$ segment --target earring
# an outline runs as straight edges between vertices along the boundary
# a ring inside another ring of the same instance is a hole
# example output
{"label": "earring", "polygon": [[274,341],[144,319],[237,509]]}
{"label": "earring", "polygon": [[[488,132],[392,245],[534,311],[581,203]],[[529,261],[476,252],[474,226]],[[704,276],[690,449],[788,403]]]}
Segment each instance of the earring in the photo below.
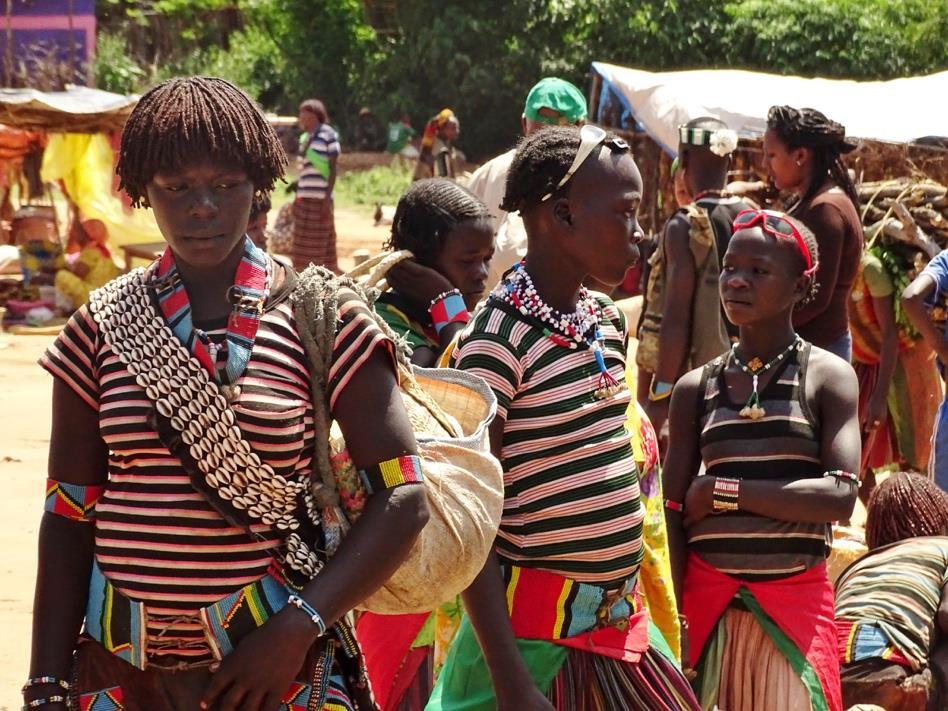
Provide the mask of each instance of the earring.
{"label": "earring", "polygon": [[259,199],[261,198],[263,194],[263,190],[256,190],[254,194],[254,198]]}
{"label": "earring", "polygon": [[802,165],[802,161],[799,159],[795,160],[796,166],[800,167]]}

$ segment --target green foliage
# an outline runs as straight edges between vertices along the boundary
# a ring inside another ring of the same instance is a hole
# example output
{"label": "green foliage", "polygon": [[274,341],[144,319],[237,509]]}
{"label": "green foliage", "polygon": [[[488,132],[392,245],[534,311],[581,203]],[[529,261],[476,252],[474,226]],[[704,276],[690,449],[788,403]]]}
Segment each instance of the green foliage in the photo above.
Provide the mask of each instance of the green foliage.
{"label": "green foliage", "polygon": [[837,76],[856,79],[881,79],[944,69],[948,63],[948,50],[944,38],[948,25],[943,6],[923,0],[833,0],[744,0],[728,4],[726,10],[733,20],[729,33],[728,56],[731,64],[758,69],[806,75]]}
{"label": "green foliage", "polygon": [[948,69],[948,15],[943,4],[929,0],[636,0],[408,0],[396,1],[393,33],[378,33],[368,24],[361,0],[101,0],[96,7],[100,25],[100,85],[125,87],[183,73],[216,73],[240,83],[270,109],[293,114],[302,99],[321,97],[345,140],[361,106],[369,106],[384,124],[397,111],[408,110],[416,129],[445,105],[456,110],[462,125],[460,147],[473,159],[489,157],[515,142],[525,92],[542,75],[559,75],[586,89],[591,61],[598,60],[652,70],[723,67],[856,79],[881,79]]}
{"label": "green foliage", "polygon": [[413,166],[409,161],[396,160],[389,166],[375,166],[368,170],[347,172],[340,175],[335,186],[335,199],[339,204],[350,205],[374,205],[378,203],[385,205],[395,205],[402,194],[409,186],[412,180]]}
{"label": "green foliage", "polygon": [[106,32],[100,32],[97,37],[95,63],[94,68],[97,87],[104,90],[124,94],[133,93],[145,76],[145,72],[128,53],[124,37]]}

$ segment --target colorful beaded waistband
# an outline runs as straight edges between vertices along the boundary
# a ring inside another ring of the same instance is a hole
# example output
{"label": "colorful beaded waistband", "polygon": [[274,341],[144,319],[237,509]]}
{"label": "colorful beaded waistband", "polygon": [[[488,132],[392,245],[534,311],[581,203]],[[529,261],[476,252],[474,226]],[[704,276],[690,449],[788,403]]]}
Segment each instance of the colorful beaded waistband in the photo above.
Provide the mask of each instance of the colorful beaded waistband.
{"label": "colorful beaded waistband", "polygon": [[503,566],[508,607],[517,637],[552,640],[564,639],[609,626],[624,630],[628,625],[631,617],[643,609],[637,588],[637,578],[630,579],[619,592],[611,593],[598,586],[573,580],[550,572],[516,566]]}

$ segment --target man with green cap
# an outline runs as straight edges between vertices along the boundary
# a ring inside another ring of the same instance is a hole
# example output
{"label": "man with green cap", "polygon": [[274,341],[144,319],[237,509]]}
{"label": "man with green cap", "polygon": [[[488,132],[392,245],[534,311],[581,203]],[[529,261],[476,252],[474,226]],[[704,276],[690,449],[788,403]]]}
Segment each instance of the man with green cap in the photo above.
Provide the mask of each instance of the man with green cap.
{"label": "man with green cap", "polygon": [[[503,273],[523,257],[526,252],[526,234],[519,216],[505,212],[499,208],[505,192],[507,174],[516,150],[515,148],[490,160],[475,171],[468,184],[467,188],[484,202],[492,214],[495,233],[495,254],[491,262],[487,282],[490,289],[498,283]],[[570,82],[554,77],[546,77],[538,82],[527,95],[521,121],[523,135],[528,136],[551,125],[580,125],[585,121],[587,114],[587,104],[582,92]]]}

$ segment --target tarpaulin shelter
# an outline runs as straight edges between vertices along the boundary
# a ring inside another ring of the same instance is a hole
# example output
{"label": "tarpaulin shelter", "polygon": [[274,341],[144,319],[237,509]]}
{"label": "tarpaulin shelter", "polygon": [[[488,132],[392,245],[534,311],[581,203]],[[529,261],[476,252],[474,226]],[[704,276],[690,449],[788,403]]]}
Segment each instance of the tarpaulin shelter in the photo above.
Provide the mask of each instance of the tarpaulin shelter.
{"label": "tarpaulin shelter", "polygon": [[932,109],[932,97],[948,95],[948,72],[886,81],[861,82],[777,75],[739,70],[706,70],[652,72],[594,61],[589,103],[594,122],[628,132],[632,138],[645,183],[644,220],[652,230],[659,228],[673,208],[668,168],[671,159],[677,152],[677,126],[703,116],[716,116],[740,135],[742,150],[734,167],[754,175],[758,142],[766,128],[766,115],[771,106],[783,104],[814,108],[846,126],[848,136],[862,141],[859,149],[845,158],[848,165],[869,181],[919,172],[948,183],[948,152],[931,138],[948,135],[948,124],[941,113]]}
{"label": "tarpaulin shelter", "polygon": [[43,182],[60,182],[84,217],[103,220],[108,228],[110,243],[115,246],[159,241],[161,237],[150,211],[130,209],[115,192],[113,139],[117,136],[138,100],[138,96],[126,96],[80,86],[70,86],[63,92],[43,92],[31,89],[0,89],[0,124],[47,133],[47,142],[40,172]]}

